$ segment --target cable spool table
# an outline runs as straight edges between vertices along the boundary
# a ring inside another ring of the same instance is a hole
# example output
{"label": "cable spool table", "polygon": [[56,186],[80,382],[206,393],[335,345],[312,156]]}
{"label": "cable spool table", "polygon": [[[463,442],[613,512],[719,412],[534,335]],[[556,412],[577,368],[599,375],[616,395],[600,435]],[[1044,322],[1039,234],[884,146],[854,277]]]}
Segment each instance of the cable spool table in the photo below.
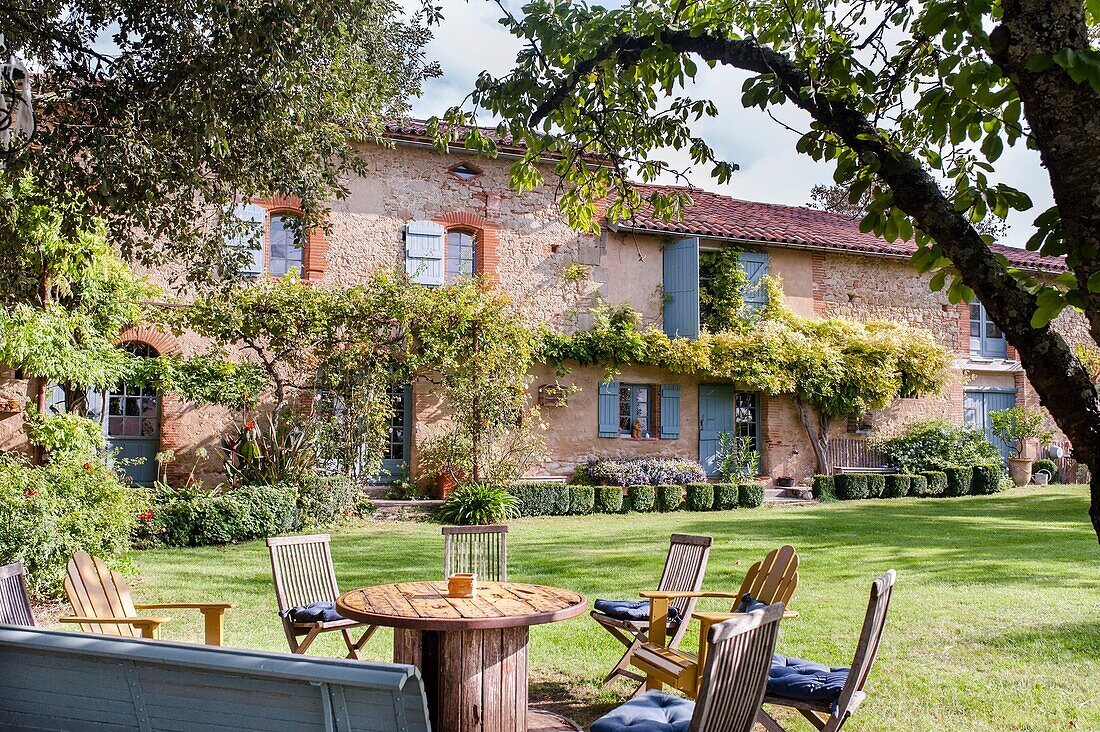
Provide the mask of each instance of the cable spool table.
{"label": "cable spool table", "polygon": [[348,591],[337,599],[338,612],[345,617],[375,625],[394,627],[394,662],[416,665],[423,677],[433,730],[444,732],[520,732],[550,728],[537,712],[528,712],[528,627],[570,619],[586,612],[587,599],[579,593],[554,587],[508,582],[479,582],[476,598],[456,598],[447,596],[447,582],[409,582],[375,586]]}

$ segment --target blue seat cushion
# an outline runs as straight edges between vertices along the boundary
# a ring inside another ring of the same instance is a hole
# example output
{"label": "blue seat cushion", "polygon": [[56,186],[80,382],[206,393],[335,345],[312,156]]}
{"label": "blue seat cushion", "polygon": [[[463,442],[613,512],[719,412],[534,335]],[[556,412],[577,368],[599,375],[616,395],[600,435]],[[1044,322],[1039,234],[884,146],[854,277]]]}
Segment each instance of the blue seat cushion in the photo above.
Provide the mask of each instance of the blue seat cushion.
{"label": "blue seat cushion", "polygon": [[315,603],[291,608],[280,613],[281,617],[288,617],[293,622],[299,623],[316,622],[331,622],[345,619],[336,610],[335,602],[328,601]]}
{"label": "blue seat cushion", "polygon": [[[650,616],[650,606],[648,600],[615,600],[597,599],[594,604],[595,610],[615,619],[630,621],[648,621]],[[669,622],[673,624],[681,622],[681,614],[678,608],[670,606],[668,610]]]}
{"label": "blue seat cushion", "polygon": [[801,701],[832,705],[836,703],[850,672],[850,668],[838,667],[830,667],[810,661],[774,654],[772,660],[767,687],[767,695]]}
{"label": "blue seat cushion", "polygon": [[695,705],[693,701],[657,691],[650,691],[629,701],[613,710],[596,721],[590,728],[590,732],[688,732]]}
{"label": "blue seat cushion", "polygon": [[765,603],[758,600],[749,593],[746,593],[742,596],[735,612],[742,613],[748,613],[757,610],[764,610],[767,606]]}

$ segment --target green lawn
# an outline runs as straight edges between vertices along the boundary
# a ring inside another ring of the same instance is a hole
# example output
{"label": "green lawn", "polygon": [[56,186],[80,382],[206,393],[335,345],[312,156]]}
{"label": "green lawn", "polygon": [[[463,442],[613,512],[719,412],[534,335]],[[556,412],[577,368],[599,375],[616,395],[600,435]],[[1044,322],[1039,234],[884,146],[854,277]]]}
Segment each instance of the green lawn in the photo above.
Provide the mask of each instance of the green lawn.
{"label": "green lawn", "polygon": [[[705,587],[716,590],[737,589],[746,567],[776,545],[791,542],[802,554],[801,585],[791,604],[803,617],[785,622],[779,652],[840,665],[849,664],[871,580],[890,567],[898,570],[898,583],[879,661],[869,681],[869,701],[846,730],[1100,730],[1100,549],[1086,521],[1086,488],[1057,486],[961,499],[907,499],[733,512],[551,518],[515,521],[510,534],[510,574],[513,579],[576,589],[590,597],[630,597],[657,581],[670,532],[701,533],[716,537]],[[150,551],[137,554],[137,596],[143,601],[224,600],[240,604],[227,617],[227,643],[235,646],[287,650],[275,613],[266,549],[262,541],[232,547]],[[617,657],[618,644],[586,617],[532,629],[532,698],[586,723],[618,701],[629,688],[624,682],[605,689],[598,682]],[[442,570],[442,541],[437,524],[378,522],[354,526],[333,534],[333,553],[342,588],[439,577]],[[199,622],[191,618],[168,627],[164,637],[195,640],[200,636]],[[370,659],[388,659],[392,634],[383,629],[368,646]],[[791,719],[790,730],[811,730],[805,721]],[[336,642],[314,647],[335,654]]]}

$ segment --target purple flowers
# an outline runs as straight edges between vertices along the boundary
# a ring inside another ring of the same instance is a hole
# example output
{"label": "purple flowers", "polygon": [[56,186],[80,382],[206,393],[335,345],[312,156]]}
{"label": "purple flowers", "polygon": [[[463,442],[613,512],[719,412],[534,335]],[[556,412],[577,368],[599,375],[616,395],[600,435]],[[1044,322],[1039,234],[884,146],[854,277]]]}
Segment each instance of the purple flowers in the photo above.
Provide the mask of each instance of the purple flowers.
{"label": "purple flowers", "polygon": [[662,484],[683,485],[694,482],[706,481],[706,473],[697,461],[670,458],[602,459],[592,458],[587,465],[587,474],[594,484],[623,486],[634,485],[658,485]]}

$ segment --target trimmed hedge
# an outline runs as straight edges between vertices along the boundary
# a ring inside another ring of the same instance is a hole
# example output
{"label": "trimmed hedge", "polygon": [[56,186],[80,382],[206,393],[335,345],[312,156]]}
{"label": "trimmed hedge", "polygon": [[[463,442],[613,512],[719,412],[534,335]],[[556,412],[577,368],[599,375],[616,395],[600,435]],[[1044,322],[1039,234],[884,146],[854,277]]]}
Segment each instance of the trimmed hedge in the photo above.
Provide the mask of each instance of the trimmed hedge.
{"label": "trimmed hedge", "polygon": [[691,483],[686,486],[686,492],[685,509],[691,511],[708,511],[713,510],[714,506],[715,495],[714,486],[708,483]]}
{"label": "trimmed hedge", "polygon": [[819,474],[813,476],[812,487],[812,494],[814,498],[820,501],[828,501],[836,499],[836,495],[834,481],[834,476]]}
{"label": "trimmed hedge", "polygon": [[744,483],[738,485],[738,505],[742,508],[755,508],[761,506],[764,500],[765,490],[763,485],[759,483]]}
{"label": "trimmed hedge", "polygon": [[531,481],[533,482],[518,482],[508,487],[508,491],[516,496],[519,502],[518,508],[520,516],[527,517],[557,515],[568,515],[570,506],[570,489],[576,486],[569,486],[561,484]]}
{"label": "trimmed hedge", "polygon": [[598,513],[613,514],[617,514],[623,511],[624,494],[622,488],[618,486],[595,486],[594,511]]}
{"label": "trimmed hedge", "polygon": [[714,510],[730,510],[736,508],[739,504],[739,488],[737,484],[731,483],[718,483],[713,486],[714,492]]}
{"label": "trimmed hedge", "polygon": [[940,496],[944,495],[947,489],[947,475],[942,471],[926,471],[921,474],[927,479],[927,486],[925,495],[934,496]]}
{"label": "trimmed hedge", "polygon": [[1002,470],[1000,465],[985,464],[983,465],[976,465],[972,467],[971,493],[978,495],[987,495],[996,493],[1000,491],[1000,480],[1002,476]]}
{"label": "trimmed hedge", "polygon": [[656,496],[654,486],[635,484],[627,487],[627,506],[628,510],[638,512],[651,512],[655,510]]}
{"label": "trimmed hedge", "polygon": [[892,498],[903,497],[909,492],[910,486],[910,476],[899,474],[883,475],[885,486],[882,496],[884,498]]}
{"label": "trimmed hedge", "polygon": [[928,488],[928,481],[926,475],[910,475],[910,485],[908,495],[913,496],[923,496],[927,494]]}
{"label": "trimmed hedge", "polygon": [[576,515],[583,515],[593,513],[595,505],[595,490],[593,486],[585,485],[571,485],[569,488],[569,509],[571,514]]}
{"label": "trimmed hedge", "polygon": [[971,491],[971,485],[973,473],[971,467],[953,466],[944,467],[944,472],[947,477],[947,486],[944,495],[949,496],[961,496],[968,495]]}
{"label": "trimmed hedge", "polygon": [[834,482],[836,497],[841,500],[854,500],[863,499],[868,497],[867,475],[856,473],[840,473],[834,477]]}
{"label": "trimmed hedge", "polygon": [[887,476],[879,473],[872,473],[866,475],[867,489],[868,497],[873,498],[892,497],[886,494],[887,486]]}
{"label": "trimmed hedge", "polygon": [[662,512],[672,512],[677,510],[681,507],[682,501],[683,489],[680,485],[662,484],[655,487],[656,496],[655,505],[657,511]]}

